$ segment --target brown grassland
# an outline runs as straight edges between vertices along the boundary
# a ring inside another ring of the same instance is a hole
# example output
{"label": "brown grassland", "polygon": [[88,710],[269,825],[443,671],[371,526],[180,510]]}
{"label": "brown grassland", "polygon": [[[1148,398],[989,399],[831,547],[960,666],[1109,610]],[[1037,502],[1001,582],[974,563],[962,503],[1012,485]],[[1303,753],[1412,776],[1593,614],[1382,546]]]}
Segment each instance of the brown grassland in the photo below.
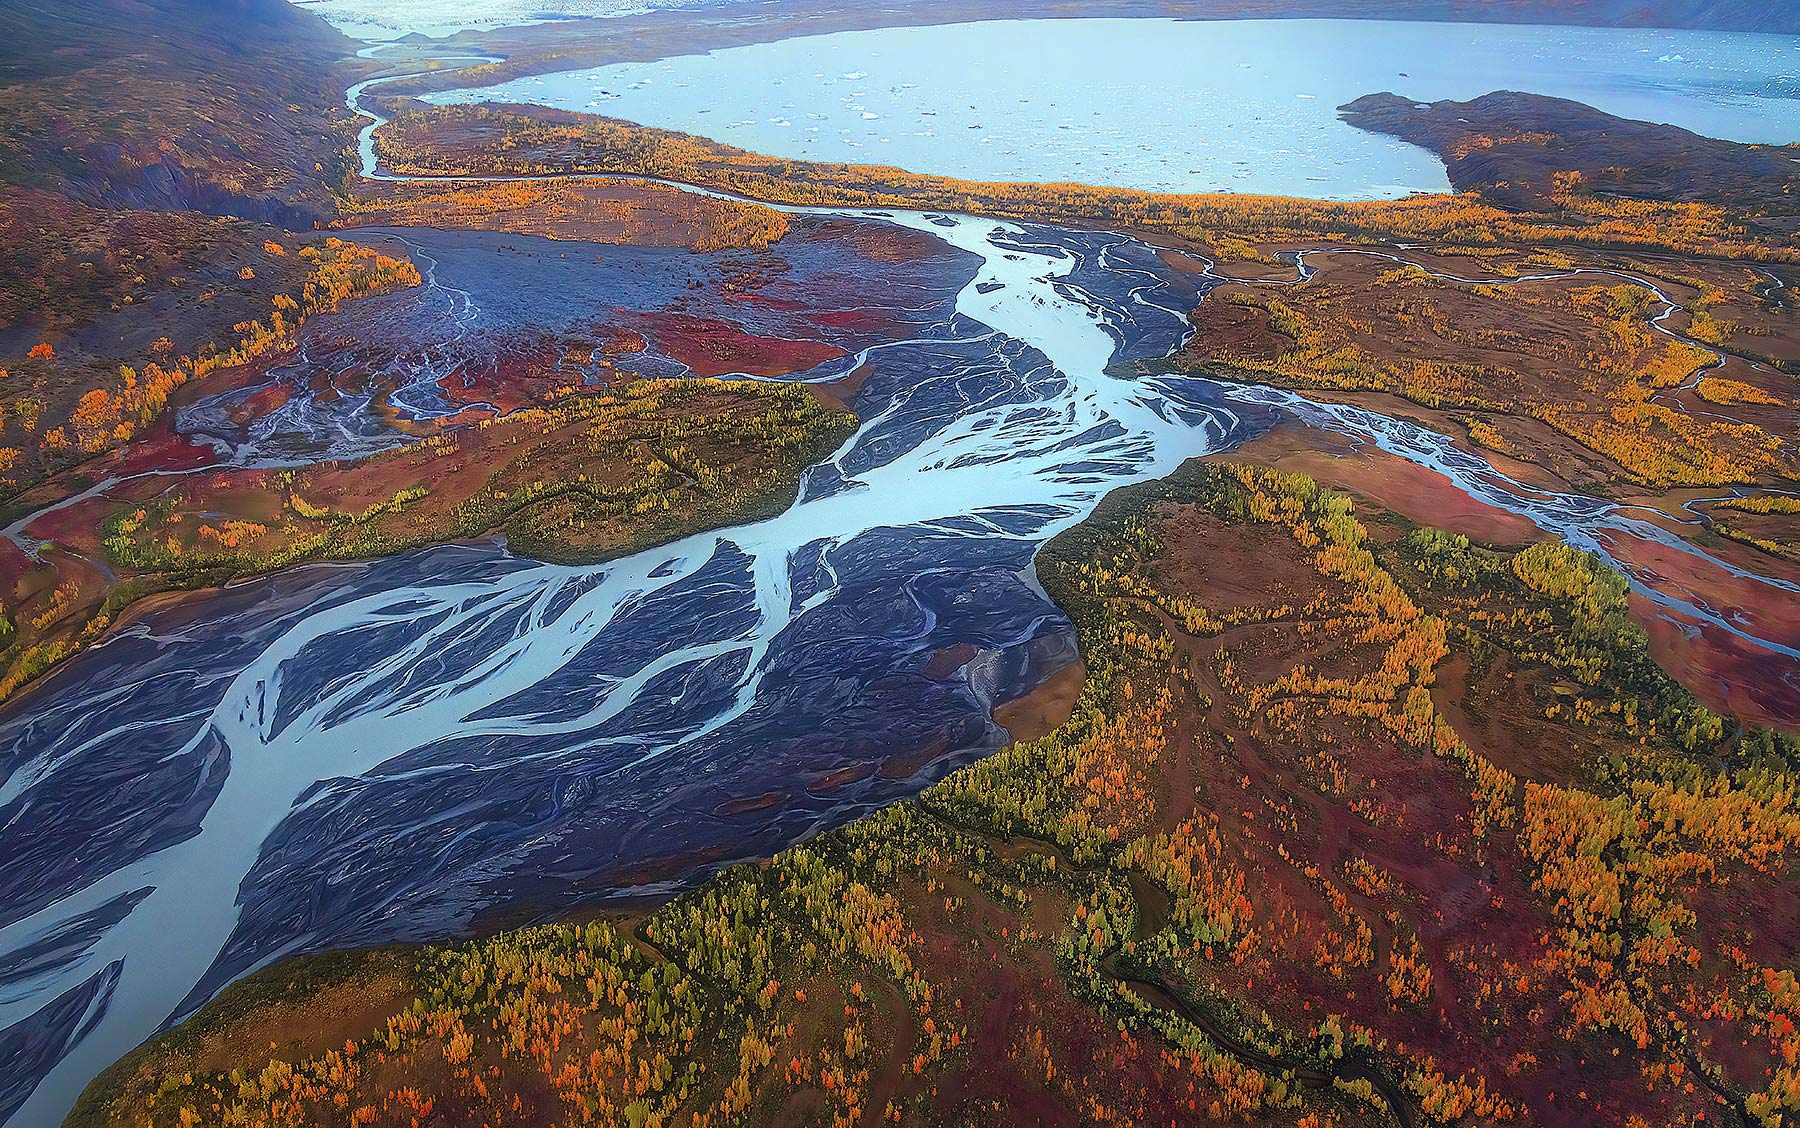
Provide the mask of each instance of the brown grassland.
{"label": "brown grassland", "polygon": [[[1713,311],[1733,300],[1745,306],[1763,277],[1743,268],[1712,267],[1713,280],[1652,278],[1671,267],[1659,262],[1636,274],[1686,305],[1685,340],[1658,331],[1651,321],[1665,306],[1644,284],[1602,274],[1486,285],[1446,281],[1418,266],[1363,254],[1309,256],[1318,273],[1304,285],[1241,284],[1220,289],[1194,311],[1195,336],[1178,364],[1298,388],[1387,391],[1425,407],[1465,409],[1479,414],[1469,426],[1478,443],[1511,454],[1509,415],[1539,420],[1611,461],[1614,479],[1649,487],[1702,486],[1794,480],[1800,473],[1795,447],[1797,415],[1791,374],[1735,354],[1714,371],[1715,350],[1759,345],[1762,310],[1743,322],[1720,320]],[[1518,255],[1445,264],[1425,259],[1431,270],[1453,266],[1490,279],[1579,265],[1566,255],[1548,267],[1544,256]],[[1628,273],[1647,264],[1627,261],[1617,264]]]}
{"label": "brown grassland", "polygon": [[762,204],[719,199],[656,184],[554,178],[512,183],[383,186],[380,192],[346,200],[336,226],[407,225],[438,227],[469,227],[518,234],[644,246],[686,246],[696,251],[764,250],[788,233],[785,215]]}

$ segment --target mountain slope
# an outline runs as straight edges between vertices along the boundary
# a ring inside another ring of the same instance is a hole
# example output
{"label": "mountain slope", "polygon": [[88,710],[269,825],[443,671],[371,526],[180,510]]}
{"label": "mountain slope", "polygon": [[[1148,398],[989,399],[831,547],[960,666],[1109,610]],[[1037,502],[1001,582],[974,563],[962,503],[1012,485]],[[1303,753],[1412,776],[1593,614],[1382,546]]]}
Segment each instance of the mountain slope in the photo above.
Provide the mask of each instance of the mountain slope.
{"label": "mountain slope", "polygon": [[346,170],[342,63],[354,46],[326,24],[282,0],[60,0],[56,3],[0,6],[0,184],[56,188],[76,201],[103,206],[159,209],[190,208],[309,227],[330,208],[326,186]]}

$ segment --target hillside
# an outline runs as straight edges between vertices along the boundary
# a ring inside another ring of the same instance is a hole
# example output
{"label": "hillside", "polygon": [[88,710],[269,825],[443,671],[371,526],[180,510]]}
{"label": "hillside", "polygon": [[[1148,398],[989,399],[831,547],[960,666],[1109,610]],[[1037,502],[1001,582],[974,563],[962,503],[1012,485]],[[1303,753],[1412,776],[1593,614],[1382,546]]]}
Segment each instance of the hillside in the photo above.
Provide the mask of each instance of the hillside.
{"label": "hillside", "polygon": [[55,4],[9,4],[0,9],[0,184],[54,188],[82,204],[143,209],[193,209],[306,227],[330,208],[328,186],[346,171],[342,61],[355,46],[320,20],[281,0],[69,0]]}
{"label": "hillside", "polygon": [[[84,396],[117,383],[121,367],[169,366],[181,356],[197,364],[207,350],[230,348],[278,295],[301,284],[306,266],[286,253],[285,231],[309,231],[335,213],[335,190],[350,170],[351,114],[342,106],[342,90],[358,67],[353,44],[316,17],[280,0],[73,0],[57,4],[0,6],[0,371],[8,374],[6,407],[13,418],[0,455],[0,495],[9,495],[111,444],[91,442],[69,451],[54,438]],[[146,425],[160,409],[160,400],[135,422]]]}

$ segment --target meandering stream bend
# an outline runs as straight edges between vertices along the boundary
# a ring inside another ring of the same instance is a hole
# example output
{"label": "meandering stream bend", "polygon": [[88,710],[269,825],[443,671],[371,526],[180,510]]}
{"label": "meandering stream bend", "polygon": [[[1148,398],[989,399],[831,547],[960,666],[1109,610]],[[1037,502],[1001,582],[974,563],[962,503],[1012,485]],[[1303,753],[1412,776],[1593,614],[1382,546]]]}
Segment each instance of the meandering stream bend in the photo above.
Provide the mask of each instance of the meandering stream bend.
{"label": "meandering stream bend", "polygon": [[[1231,448],[1285,412],[1373,443],[1443,474],[1464,491],[1601,552],[1622,536],[1684,542],[1605,503],[1526,488],[1430,431],[1361,409],[1192,377],[1120,378],[1121,362],[1164,357],[1185,340],[1188,310],[1217,279],[1172,270],[1150,246],[1126,236],[926,213],[797,209],[797,223],[929,235],[939,289],[922,284],[845,357],[799,377],[827,381],[872,362],[857,435],[806,475],[798,501],[782,515],[586,568],[513,559],[497,546],[454,546],[364,565],[307,568],[242,585],[142,621],[68,664],[0,718],[0,1059],[17,1064],[0,1082],[0,1114],[17,1127],[54,1124],[99,1069],[239,976],[287,955],[337,946],[456,935],[486,912],[544,913],[619,893],[665,888],[900,797],[1005,739],[988,718],[994,702],[1031,686],[1070,658],[1071,630],[1029,575],[1034,550],[1117,486],[1168,473],[1187,457]],[[441,302],[457,318],[490,254],[464,255],[491,235],[401,232],[433,265],[419,302]],[[1785,660],[1795,653],[1639,574],[1638,589],[1684,614],[1734,630]],[[913,767],[836,786],[835,770],[906,761]],[[505,242],[544,265],[569,247],[511,236]],[[731,803],[774,791],[784,802],[746,815]],[[364,133],[365,173],[378,176],[369,132]]]}

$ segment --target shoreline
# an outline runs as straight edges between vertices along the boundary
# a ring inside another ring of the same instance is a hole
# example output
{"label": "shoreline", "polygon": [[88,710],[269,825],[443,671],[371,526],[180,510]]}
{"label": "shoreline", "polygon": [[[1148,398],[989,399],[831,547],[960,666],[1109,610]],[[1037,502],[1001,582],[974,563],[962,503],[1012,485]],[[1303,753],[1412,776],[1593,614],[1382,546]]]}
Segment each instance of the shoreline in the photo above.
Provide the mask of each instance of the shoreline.
{"label": "shoreline", "polygon": [[[1712,30],[1617,21],[1616,10],[1597,4],[1541,3],[1533,13],[1537,18],[1497,18],[1494,4],[1468,1],[1447,14],[1443,3],[1413,2],[1272,0],[950,0],[946,3],[894,5],[877,9],[852,5],[832,6],[798,0],[779,0],[750,9],[731,6],[663,9],[646,13],[466,29],[419,43],[402,38],[371,43],[375,47],[486,49],[517,56],[494,67],[495,82],[623,62],[653,62],[677,56],[819,34],[1015,19],[1164,18],[1182,22],[1328,19],[1519,26],[1679,30]],[[1736,29],[1744,34],[1800,35],[1800,16],[1789,16],[1790,26]],[[418,92],[452,88],[422,83]]]}

